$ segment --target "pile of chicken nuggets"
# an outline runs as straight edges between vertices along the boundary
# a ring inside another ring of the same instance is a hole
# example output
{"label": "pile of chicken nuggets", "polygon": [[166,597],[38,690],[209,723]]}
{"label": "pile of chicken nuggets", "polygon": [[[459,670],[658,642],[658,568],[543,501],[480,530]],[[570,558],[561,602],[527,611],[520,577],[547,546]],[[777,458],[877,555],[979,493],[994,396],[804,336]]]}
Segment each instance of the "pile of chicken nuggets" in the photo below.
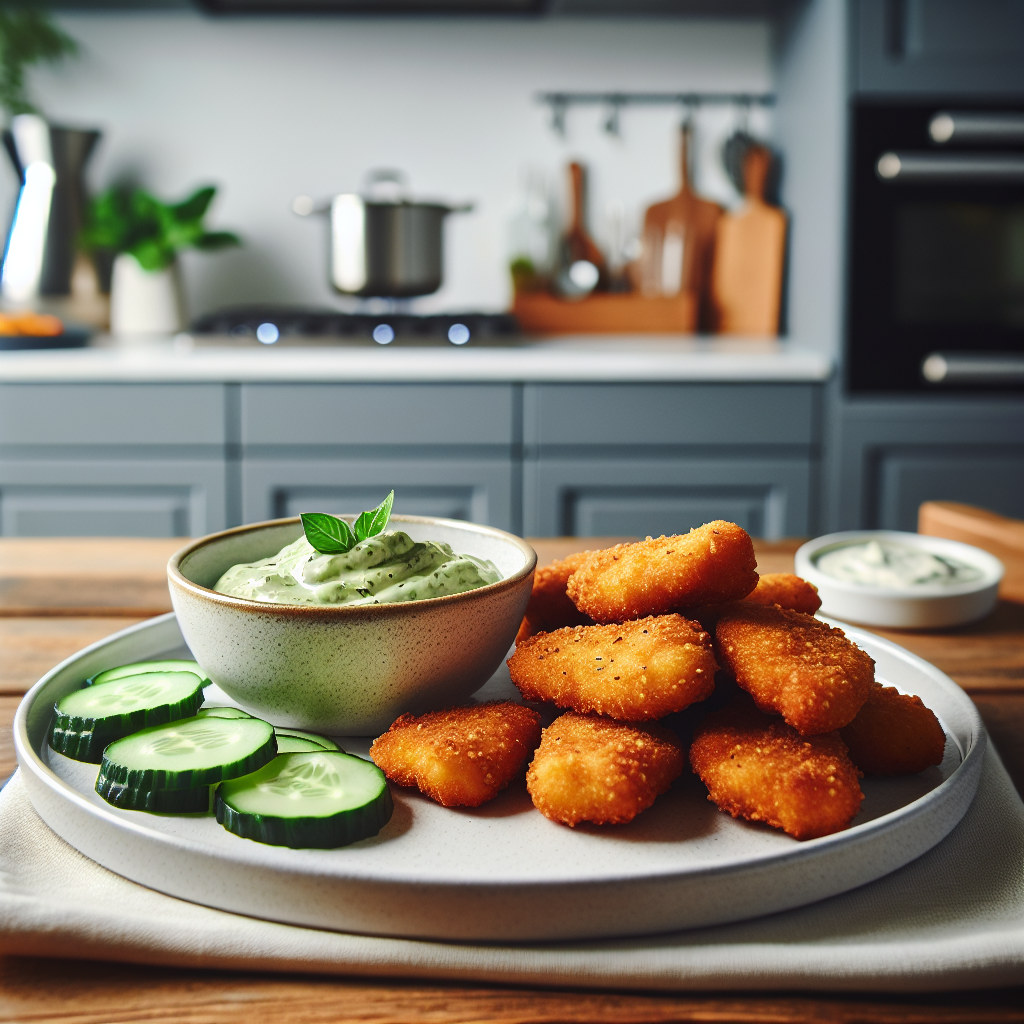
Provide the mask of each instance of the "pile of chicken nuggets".
{"label": "pile of chicken nuggets", "polygon": [[[813,617],[821,603],[813,586],[790,574],[758,575],[751,537],[735,524],[720,520],[681,534],[577,554],[539,570],[508,670],[526,701],[565,710],[543,731],[539,712],[514,702],[499,702],[399,718],[372,746],[371,757],[393,782],[417,788],[444,806],[479,806],[526,771],[526,785],[535,806],[548,818],[568,826],[624,824],[652,805],[689,764],[708,789],[709,800],[734,817],[765,823],[803,841],[846,829],[861,805],[860,776],[916,773],[942,761],[946,736],[934,715],[921,701],[875,682],[873,660],[839,630]],[[695,725],[688,755],[677,730],[657,722],[705,701],[715,693],[717,706]]]}

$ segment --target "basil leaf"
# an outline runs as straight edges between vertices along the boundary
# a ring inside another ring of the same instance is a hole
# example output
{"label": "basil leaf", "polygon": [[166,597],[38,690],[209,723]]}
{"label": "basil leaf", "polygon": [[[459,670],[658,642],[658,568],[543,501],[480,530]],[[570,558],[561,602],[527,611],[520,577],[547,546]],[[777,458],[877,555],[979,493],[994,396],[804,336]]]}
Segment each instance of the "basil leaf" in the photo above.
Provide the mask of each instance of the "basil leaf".
{"label": "basil leaf", "polygon": [[340,554],[348,551],[357,543],[356,538],[347,522],[329,514],[319,513],[310,513],[300,515],[305,536],[314,549],[323,554]]}
{"label": "basil leaf", "polygon": [[382,503],[375,509],[361,513],[354,523],[354,530],[356,538],[361,541],[383,532],[387,525],[391,513],[394,497],[394,490],[392,490]]}

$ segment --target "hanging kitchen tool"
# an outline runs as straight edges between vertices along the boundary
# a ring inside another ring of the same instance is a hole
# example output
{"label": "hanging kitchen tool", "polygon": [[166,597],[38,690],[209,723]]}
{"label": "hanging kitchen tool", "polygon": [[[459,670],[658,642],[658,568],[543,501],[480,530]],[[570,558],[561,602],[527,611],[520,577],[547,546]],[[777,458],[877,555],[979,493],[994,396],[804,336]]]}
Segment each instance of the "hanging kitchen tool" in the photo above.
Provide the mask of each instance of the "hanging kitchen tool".
{"label": "hanging kitchen tool", "polygon": [[369,172],[365,195],[351,193],[335,195],[329,204],[318,206],[308,197],[298,197],[293,203],[293,211],[302,217],[317,213],[330,214],[330,282],[336,291],[347,295],[402,298],[431,294],[441,287],[443,276],[443,223],[448,214],[473,210],[472,204],[452,206],[441,203],[415,202],[409,198],[407,179],[401,171],[380,169]]}
{"label": "hanging kitchen tool", "polygon": [[723,215],[717,226],[712,277],[712,294],[719,333],[755,336],[773,336],[778,334],[782,292],[787,228],[787,217],[781,209],[768,203],[765,197],[772,173],[773,155],[768,147],[758,142],[746,146],[742,164],[744,203],[739,210]]}
{"label": "hanging kitchen tool", "polygon": [[680,127],[680,190],[672,199],[653,204],[645,214],[642,241],[642,252],[639,263],[639,290],[646,296],[672,296],[687,292],[693,295],[697,306],[697,328],[708,329],[712,322],[712,311],[709,300],[709,287],[716,226],[722,214],[720,206],[696,195],[691,184],[689,164],[693,141],[692,121],[688,116]]}
{"label": "hanging kitchen tool", "polygon": [[556,283],[560,293],[568,297],[580,297],[596,290],[604,290],[607,285],[607,273],[604,255],[586,230],[586,184],[584,167],[576,161],[568,164],[572,210],[570,225],[560,244],[558,270]]}

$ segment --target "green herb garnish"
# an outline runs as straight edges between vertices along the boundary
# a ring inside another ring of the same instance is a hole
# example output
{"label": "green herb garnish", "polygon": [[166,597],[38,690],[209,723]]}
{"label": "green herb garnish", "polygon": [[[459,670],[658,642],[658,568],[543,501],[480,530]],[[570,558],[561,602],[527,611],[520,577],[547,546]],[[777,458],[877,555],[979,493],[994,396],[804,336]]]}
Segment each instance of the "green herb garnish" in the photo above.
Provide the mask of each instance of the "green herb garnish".
{"label": "green herb garnish", "polygon": [[354,528],[349,526],[348,522],[326,513],[305,513],[300,516],[306,540],[321,554],[342,554],[347,552],[356,544],[384,531],[390,518],[394,497],[393,489],[382,503],[374,509],[362,512],[355,521]]}

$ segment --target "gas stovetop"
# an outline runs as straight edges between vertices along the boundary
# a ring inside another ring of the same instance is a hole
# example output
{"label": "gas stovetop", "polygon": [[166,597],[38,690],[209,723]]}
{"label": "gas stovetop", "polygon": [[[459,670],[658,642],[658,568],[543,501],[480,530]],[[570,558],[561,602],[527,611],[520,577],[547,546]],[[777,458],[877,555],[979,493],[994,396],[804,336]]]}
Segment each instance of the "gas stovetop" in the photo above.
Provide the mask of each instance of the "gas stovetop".
{"label": "gas stovetop", "polygon": [[473,313],[418,315],[403,312],[372,314],[280,307],[241,307],[204,315],[193,323],[191,333],[198,344],[279,345],[450,346],[506,346],[522,344],[523,338],[518,322],[509,314]]}

